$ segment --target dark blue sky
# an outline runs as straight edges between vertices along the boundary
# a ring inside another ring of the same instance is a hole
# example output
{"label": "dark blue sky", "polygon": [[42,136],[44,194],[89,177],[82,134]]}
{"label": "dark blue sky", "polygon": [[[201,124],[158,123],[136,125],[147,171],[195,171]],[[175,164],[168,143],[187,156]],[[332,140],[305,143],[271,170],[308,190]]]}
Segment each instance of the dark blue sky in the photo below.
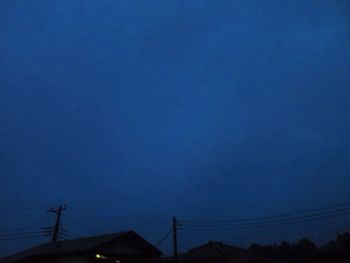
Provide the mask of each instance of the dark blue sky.
{"label": "dark blue sky", "polygon": [[[0,229],[9,229],[54,224],[54,215],[45,212],[52,205],[67,203],[68,207],[63,216],[63,224],[78,235],[91,235],[133,229],[155,244],[169,228],[172,216],[197,219],[240,218],[270,215],[312,208],[350,200],[350,15],[349,1],[184,1],[82,1],[78,0],[50,1],[45,0],[27,1],[1,0],[0,5],[0,148],[1,208]],[[337,231],[349,230],[349,217],[341,217],[323,222],[274,229],[234,232],[180,233],[180,251],[211,239],[246,245],[252,242],[278,242],[282,239],[295,240],[304,235],[321,242],[334,236]],[[46,240],[6,241],[0,244],[1,256]],[[170,251],[169,239],[160,249]]]}

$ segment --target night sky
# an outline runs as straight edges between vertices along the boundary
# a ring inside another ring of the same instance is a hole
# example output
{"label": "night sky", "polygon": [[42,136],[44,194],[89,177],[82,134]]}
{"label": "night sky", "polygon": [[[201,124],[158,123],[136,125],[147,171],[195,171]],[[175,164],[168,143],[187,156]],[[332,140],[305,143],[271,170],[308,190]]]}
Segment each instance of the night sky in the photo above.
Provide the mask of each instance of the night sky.
{"label": "night sky", "polygon": [[[69,205],[62,215],[62,225],[77,237],[109,233],[133,229],[154,244],[170,229],[172,215],[185,219],[230,219],[274,215],[350,201],[350,4],[348,0],[310,1],[250,1],[160,0],[128,1],[66,0],[58,1],[36,0],[28,1],[0,0],[0,230],[34,228],[54,225],[55,215],[47,212],[48,208],[62,204]],[[179,250],[183,251],[212,239],[247,247],[251,242],[271,243],[287,240],[292,242],[306,235],[320,244],[334,237],[338,231],[350,230],[349,215],[322,221],[276,228],[238,231],[179,231]],[[45,237],[0,241],[0,257],[49,240]],[[171,237],[159,247],[167,253],[171,253]]]}

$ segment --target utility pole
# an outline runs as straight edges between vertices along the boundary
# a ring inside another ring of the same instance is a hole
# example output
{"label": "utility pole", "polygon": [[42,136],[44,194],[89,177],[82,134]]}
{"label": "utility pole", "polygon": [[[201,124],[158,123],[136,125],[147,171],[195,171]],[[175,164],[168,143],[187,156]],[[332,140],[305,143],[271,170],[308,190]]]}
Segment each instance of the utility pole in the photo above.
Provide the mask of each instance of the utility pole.
{"label": "utility pole", "polygon": [[54,229],[52,233],[52,242],[58,241],[57,240],[59,231],[61,215],[63,210],[65,210],[67,207],[67,205],[61,205],[57,208],[51,208],[47,211],[50,212],[55,213],[57,215],[56,219],[56,223]]}
{"label": "utility pole", "polygon": [[176,217],[174,216],[172,221],[173,231],[173,240],[174,254],[174,258],[176,261],[178,257],[177,246],[177,224]]}

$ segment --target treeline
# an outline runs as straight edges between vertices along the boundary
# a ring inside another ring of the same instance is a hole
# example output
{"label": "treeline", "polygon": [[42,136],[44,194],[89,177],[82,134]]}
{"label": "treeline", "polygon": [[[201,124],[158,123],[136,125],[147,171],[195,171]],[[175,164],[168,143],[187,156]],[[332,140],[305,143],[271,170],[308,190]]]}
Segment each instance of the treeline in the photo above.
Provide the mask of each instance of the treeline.
{"label": "treeline", "polygon": [[336,256],[341,254],[342,255],[350,253],[350,233],[344,233],[337,236],[336,240],[330,242],[322,247],[317,247],[315,243],[308,239],[304,238],[293,244],[291,244],[287,241],[283,241],[279,244],[269,245],[262,245],[254,243],[248,248],[251,253],[263,256],[267,258],[280,259],[288,259],[292,261],[299,262],[308,261],[316,256],[327,255],[327,256],[331,255]]}

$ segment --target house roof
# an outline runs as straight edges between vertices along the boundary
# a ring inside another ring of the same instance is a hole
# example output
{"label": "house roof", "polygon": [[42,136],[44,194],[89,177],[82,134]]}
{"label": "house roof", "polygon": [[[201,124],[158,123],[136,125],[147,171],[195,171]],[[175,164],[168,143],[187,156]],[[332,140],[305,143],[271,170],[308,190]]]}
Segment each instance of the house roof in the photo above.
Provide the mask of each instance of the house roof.
{"label": "house roof", "polygon": [[247,250],[229,245],[219,242],[211,241],[206,244],[197,247],[189,250],[187,253],[182,255],[181,257],[185,259],[207,259],[205,260],[212,259],[227,259],[247,256]]}
{"label": "house roof", "polygon": [[136,233],[133,231],[127,231],[118,233],[82,238],[71,240],[47,243],[37,246],[0,260],[1,263],[16,262],[29,257],[46,256],[58,256],[72,254],[91,254],[105,251],[110,255],[116,255],[128,257],[133,256],[152,256],[156,257],[161,255],[162,252],[149,243]]}

